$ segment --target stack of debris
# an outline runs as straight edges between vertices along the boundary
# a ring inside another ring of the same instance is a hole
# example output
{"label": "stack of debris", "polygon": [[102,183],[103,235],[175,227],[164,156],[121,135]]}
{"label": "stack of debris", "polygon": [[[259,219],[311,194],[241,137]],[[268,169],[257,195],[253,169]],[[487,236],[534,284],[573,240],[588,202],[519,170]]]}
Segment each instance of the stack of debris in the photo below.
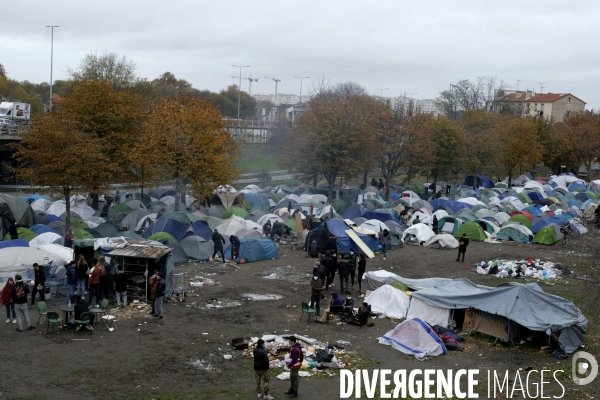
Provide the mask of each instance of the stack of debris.
{"label": "stack of debris", "polygon": [[532,278],[540,280],[550,280],[557,279],[562,275],[567,275],[571,273],[570,267],[547,261],[541,261],[538,259],[529,258],[520,260],[492,260],[487,262],[483,261],[477,264],[477,274],[492,275],[503,278],[508,276],[515,277],[519,277]]}

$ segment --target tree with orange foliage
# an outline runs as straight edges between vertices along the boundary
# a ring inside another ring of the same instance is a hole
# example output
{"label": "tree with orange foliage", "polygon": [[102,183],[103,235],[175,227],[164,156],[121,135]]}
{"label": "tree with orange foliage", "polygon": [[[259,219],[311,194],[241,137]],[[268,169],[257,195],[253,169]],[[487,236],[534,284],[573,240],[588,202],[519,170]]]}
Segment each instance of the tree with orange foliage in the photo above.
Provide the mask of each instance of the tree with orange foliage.
{"label": "tree with orange foliage", "polygon": [[587,112],[571,113],[565,120],[566,126],[572,130],[573,146],[577,159],[577,173],[579,169],[579,165],[583,164],[587,171],[588,177],[590,177],[592,163],[596,158],[600,156],[600,115]]}
{"label": "tree with orange foliage", "polygon": [[460,169],[463,159],[466,154],[466,137],[464,131],[456,122],[445,117],[437,117],[435,120],[431,129],[431,139],[433,146],[431,150],[435,156],[430,168],[433,178],[433,188],[436,188],[438,178],[443,178],[451,176],[453,171]]}
{"label": "tree with orange foliage", "polygon": [[468,156],[464,161],[464,168],[474,176],[473,185],[474,190],[478,187],[477,176],[483,172],[483,168],[495,164],[497,160],[498,152],[498,137],[495,133],[494,126],[497,114],[482,110],[467,110],[459,117],[458,122],[462,127],[465,133],[468,152]]}
{"label": "tree with orange foliage", "polygon": [[532,118],[523,118],[507,114],[498,116],[494,130],[499,139],[499,145],[498,149],[499,163],[504,166],[508,175],[508,186],[511,187],[513,172],[518,168],[524,165],[529,165],[538,163],[541,159],[542,155],[542,149],[538,141],[538,131],[536,123]]}
{"label": "tree with orange foliage", "polygon": [[[156,168],[164,179],[173,180],[178,199],[178,194],[185,191],[189,184],[196,196],[206,196],[219,186],[230,184],[238,172],[234,165],[236,160],[237,146],[229,133],[225,131],[220,112],[210,101],[182,95],[165,97],[153,107],[145,126],[145,156],[154,161]],[[176,211],[180,202],[175,201]]]}

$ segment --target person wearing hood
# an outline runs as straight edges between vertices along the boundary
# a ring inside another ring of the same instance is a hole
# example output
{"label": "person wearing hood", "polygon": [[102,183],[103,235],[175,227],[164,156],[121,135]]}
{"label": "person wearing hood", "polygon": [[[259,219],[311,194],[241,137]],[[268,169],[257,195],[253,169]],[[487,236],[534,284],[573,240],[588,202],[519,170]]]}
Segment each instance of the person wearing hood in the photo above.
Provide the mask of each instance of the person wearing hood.
{"label": "person wearing hood", "polygon": [[389,247],[391,243],[391,236],[388,230],[384,229],[381,239],[382,244],[383,260],[386,260],[387,256],[387,252]]}
{"label": "person wearing hood", "polygon": [[357,278],[359,287],[359,291],[362,291],[362,284],[363,276],[365,272],[366,268],[366,262],[365,255],[363,254],[359,254],[358,267],[358,276]]}
{"label": "person wearing hood", "polygon": [[413,221],[413,225],[417,225],[417,224],[421,223],[419,216],[417,215],[415,219]]}
{"label": "person wearing hood", "polygon": [[71,228],[67,233],[64,238],[65,247],[70,248],[72,248],[75,240],[75,238],[73,234],[73,230]]}
{"label": "person wearing hood", "polygon": [[309,251],[308,253],[310,257],[314,258],[318,257],[318,246],[316,242],[316,240],[313,240],[309,247]]}
{"label": "person wearing hood", "polygon": [[350,272],[350,281],[352,289],[354,289],[355,281],[355,277],[357,266],[357,258],[355,252],[354,254],[354,249],[350,249],[350,251],[346,258],[348,260]]}
{"label": "person wearing hood", "polygon": [[320,316],[320,308],[321,296],[322,292],[325,288],[323,282],[317,271],[313,273],[313,278],[311,281],[311,293],[310,308],[316,309],[317,316]]}
{"label": "person wearing hood", "polygon": [[268,238],[270,237],[272,228],[271,221],[267,221],[263,226],[263,234]]}
{"label": "person wearing hood", "polygon": [[31,294],[31,307],[35,306],[35,296],[39,291],[40,297],[40,301],[45,301],[45,294],[44,294],[46,278],[45,274],[44,269],[39,267],[38,263],[33,263],[34,275],[34,285]]}
{"label": "person wearing hood", "polygon": [[336,291],[332,291],[331,294],[331,300],[330,300],[328,308],[326,309],[322,319],[317,321],[321,322],[325,322],[325,320],[332,306],[343,306],[344,304],[344,300],[340,297]]}
{"label": "person wearing hood", "polygon": [[13,323],[17,323],[15,308],[12,295],[12,289],[15,283],[12,277],[8,279],[8,280],[1,293],[2,304],[6,307],[7,318],[6,323],[10,323],[11,319],[10,320],[11,310],[13,317]]}
{"label": "person wearing hood", "polygon": [[67,269],[67,277],[68,291],[67,302],[71,297],[72,295],[76,293],[76,289],[78,281],[78,278],[76,266],[76,262],[74,260],[69,263],[69,265]]}
{"label": "person wearing hood", "polygon": [[232,260],[234,260],[239,263],[239,255],[241,243],[238,237],[234,235],[230,235],[229,239],[231,246],[231,256]]}
{"label": "person wearing hood", "polygon": [[18,325],[17,332],[23,332],[23,321],[27,326],[27,330],[31,330],[35,329],[31,324],[30,319],[28,314],[27,303],[27,296],[30,292],[29,288],[23,281],[21,275],[15,275],[15,283],[12,289],[12,296],[16,311],[18,316],[17,321]]}
{"label": "person wearing hood", "polygon": [[17,227],[15,222],[12,222],[10,226],[9,227],[9,233],[12,241],[18,239],[18,232]]}
{"label": "person wearing hood", "polygon": [[212,257],[213,261],[215,260],[215,256],[219,253],[220,253],[224,264],[226,263],[226,260],[224,256],[223,245],[226,243],[224,237],[219,233],[217,229],[214,229],[212,236],[213,244],[214,244],[214,248]]}
{"label": "person wearing hood", "polygon": [[325,277],[327,281],[325,282],[326,290],[328,290],[329,289],[330,279],[329,277],[331,273],[331,270],[334,268],[333,263],[333,259],[331,258],[331,254],[329,250],[325,251],[325,255],[321,260],[321,265],[323,265],[325,274],[326,274]]}

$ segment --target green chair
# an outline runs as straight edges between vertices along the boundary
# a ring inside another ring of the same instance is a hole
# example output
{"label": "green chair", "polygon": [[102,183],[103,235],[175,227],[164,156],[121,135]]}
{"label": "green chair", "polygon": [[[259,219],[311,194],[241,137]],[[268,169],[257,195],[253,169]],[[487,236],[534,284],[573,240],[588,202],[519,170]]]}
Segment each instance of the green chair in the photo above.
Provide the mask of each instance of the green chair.
{"label": "green chair", "polygon": [[309,304],[305,302],[302,302],[302,314],[300,320],[300,322],[305,312],[308,316],[308,323],[310,320],[311,315],[312,315],[314,319],[317,311],[309,307]]}
{"label": "green chair", "polygon": [[49,326],[51,325],[58,324],[59,326],[59,331],[61,322],[62,324],[63,318],[58,316],[60,315],[59,314],[55,312],[48,312],[44,315],[46,315],[47,323],[47,332],[48,334]]}
{"label": "green chair", "polygon": [[[87,326],[91,326],[91,321],[93,316],[93,312],[85,312],[81,314],[80,319],[76,319],[75,322],[77,325],[81,327],[81,330]],[[76,330],[77,332],[77,327]]]}
{"label": "green chair", "polygon": [[100,308],[95,308],[90,310],[95,316],[96,314],[96,319],[98,322],[101,318],[101,314],[105,315],[108,311],[109,301],[108,299],[103,299]]}
{"label": "green chair", "polygon": [[38,326],[42,316],[44,316],[47,318],[48,318],[47,314],[46,309],[47,306],[45,301],[38,301],[36,304],[39,314],[39,316],[37,324]]}

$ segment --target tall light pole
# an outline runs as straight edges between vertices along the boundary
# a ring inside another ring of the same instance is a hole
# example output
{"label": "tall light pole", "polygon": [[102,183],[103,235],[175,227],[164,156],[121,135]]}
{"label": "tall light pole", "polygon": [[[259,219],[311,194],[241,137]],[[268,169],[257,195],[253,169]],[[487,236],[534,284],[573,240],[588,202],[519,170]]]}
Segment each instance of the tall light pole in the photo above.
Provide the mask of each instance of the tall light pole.
{"label": "tall light pole", "polygon": [[384,90],[388,90],[390,88],[377,88],[375,89],[380,91],[380,97],[383,97],[382,93]]}
{"label": "tall light pole", "polygon": [[240,125],[240,111],[241,91],[241,69],[245,67],[250,67],[250,65],[244,66],[231,65],[234,67],[239,68],[239,77],[238,96],[238,107],[237,114],[238,124],[238,128]]}
{"label": "tall light pole", "polygon": [[52,111],[52,100],[53,90],[52,92],[53,84],[53,32],[54,28],[58,28],[60,26],[45,26],[51,28],[51,63],[50,84],[50,91],[49,106],[49,110]]}
{"label": "tall light pole", "polygon": [[302,77],[294,76],[294,78],[300,79],[301,82],[300,87],[300,104],[302,104],[302,83],[303,79],[310,79],[310,77]]}

